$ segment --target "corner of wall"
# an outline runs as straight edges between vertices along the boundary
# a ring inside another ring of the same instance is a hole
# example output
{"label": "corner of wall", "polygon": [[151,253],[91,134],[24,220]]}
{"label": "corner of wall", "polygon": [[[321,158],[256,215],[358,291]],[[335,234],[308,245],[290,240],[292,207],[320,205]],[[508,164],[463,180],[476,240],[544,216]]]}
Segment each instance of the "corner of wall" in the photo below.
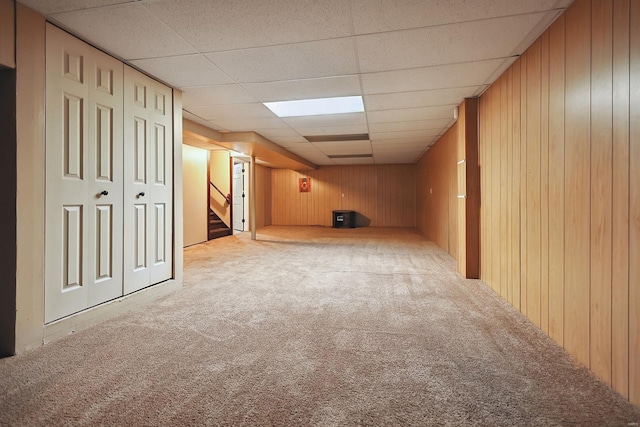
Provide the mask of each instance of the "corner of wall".
{"label": "corner of wall", "polygon": [[16,137],[17,141],[16,228],[16,342],[15,351],[19,352],[42,344],[44,317],[44,225],[45,182],[44,177],[45,153],[45,124],[44,120],[45,102],[45,18],[17,2],[16,7],[16,60],[17,64],[16,87]]}

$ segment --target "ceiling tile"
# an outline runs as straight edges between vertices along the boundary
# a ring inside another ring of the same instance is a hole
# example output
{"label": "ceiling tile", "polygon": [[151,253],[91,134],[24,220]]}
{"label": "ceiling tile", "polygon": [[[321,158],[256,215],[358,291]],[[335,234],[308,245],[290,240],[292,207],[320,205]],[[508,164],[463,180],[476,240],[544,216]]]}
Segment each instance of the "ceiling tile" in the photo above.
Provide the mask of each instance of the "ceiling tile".
{"label": "ceiling tile", "polygon": [[313,116],[306,116],[283,118],[281,119],[295,129],[300,128],[307,128],[333,126],[352,126],[357,125],[366,126],[366,118],[365,113],[346,113],[344,114],[333,114]]}
{"label": "ceiling tile", "polygon": [[185,55],[183,56],[178,56],[137,60],[131,61],[131,64],[150,74],[172,86],[182,88],[192,86],[202,86],[232,83],[234,82],[202,55]]}
{"label": "ceiling tile", "polygon": [[468,87],[409,92],[369,95],[364,96],[364,102],[367,111],[386,110],[400,108],[407,108],[429,106],[434,106],[454,104],[458,105],[463,101],[465,97],[470,97],[478,90],[478,86],[470,86]]}
{"label": "ceiling tile", "polygon": [[[301,144],[307,144],[308,142],[303,138],[299,136],[295,137],[296,136],[290,137],[285,136],[275,137],[267,137],[263,135],[266,138],[270,140],[275,143],[284,147],[294,147]],[[260,133],[262,136],[262,132],[257,132]]]}
{"label": "ceiling tile", "polygon": [[421,68],[406,70],[384,72],[363,74],[361,77],[364,94],[375,94],[397,92],[402,92],[448,88],[484,85],[488,77],[499,67],[504,63],[504,59],[494,59],[490,60]]}
{"label": "ceiling tile", "polygon": [[183,88],[183,105],[186,107],[211,105],[256,103],[257,100],[246,92],[241,86],[233,84],[228,84],[224,85],[220,85],[193,87]]}
{"label": "ceiling tile", "polygon": [[171,56],[196,53],[196,51],[165,24],[140,3],[136,2],[102,8],[81,10],[53,15],[53,20],[60,23],[64,26],[71,28],[84,39],[93,43],[111,53],[127,60]]}
{"label": "ceiling tile", "polygon": [[389,7],[389,0],[352,0],[352,11],[354,27],[356,34],[363,34],[431,26],[476,20],[502,16],[514,15],[547,10],[559,7],[566,7],[572,0],[520,0],[516,1],[510,0],[431,0],[427,3],[423,0],[394,0],[393,7]]}
{"label": "ceiling tile", "polygon": [[367,112],[367,118],[369,123],[381,123],[390,122],[411,121],[433,119],[445,119],[449,117],[453,118],[453,110],[456,105],[450,105],[448,106],[425,107],[377,111]]}
{"label": "ceiling tile", "polygon": [[401,143],[387,142],[383,144],[376,143],[372,143],[372,149],[373,153],[394,152],[400,153],[421,151],[427,148],[428,144],[427,142]]}
{"label": "ceiling tile", "polygon": [[277,117],[267,108],[261,103],[254,103],[250,104],[229,104],[221,105],[199,106],[190,107],[189,111],[207,120],[221,120],[231,118],[270,118],[277,119]]}
{"label": "ceiling tile", "polygon": [[362,158],[338,158],[330,159],[337,165],[364,165],[373,164],[375,163],[373,157],[366,157]]}
{"label": "ceiling tile", "polygon": [[263,102],[297,100],[359,95],[361,94],[360,83],[358,76],[351,75],[347,76],[328,77],[311,79],[258,83],[246,83],[242,85],[250,93]]}
{"label": "ceiling tile", "polygon": [[282,137],[299,138],[304,141],[307,141],[299,135],[296,131],[290,128],[286,127],[287,128],[268,128],[256,129],[255,131],[260,134],[267,138],[275,138]]}
{"label": "ceiling tile", "polygon": [[226,131],[227,129],[223,127],[219,126],[196,115],[188,111],[183,109],[183,118],[213,129],[215,130],[222,131]]}
{"label": "ceiling tile", "polygon": [[313,143],[314,146],[323,153],[329,155],[365,154],[371,154],[371,145],[370,141],[346,141],[341,143],[331,142],[323,142]]}
{"label": "ceiling tile", "polygon": [[369,130],[372,135],[374,133],[387,132],[421,130],[434,130],[438,132],[448,125],[451,119],[437,119],[433,120],[428,120],[408,121],[384,123],[369,123]]}
{"label": "ceiling tile", "polygon": [[546,13],[534,13],[530,14],[468,22],[463,23],[361,36],[356,37],[361,72],[387,71],[392,67],[396,69],[412,68],[507,57],[515,53],[515,49],[536,26]]}
{"label": "ceiling tile", "polygon": [[334,164],[333,161],[311,144],[307,143],[291,147],[287,147],[287,150],[309,161],[318,165],[329,165]]}
{"label": "ceiling tile", "polygon": [[223,119],[216,119],[216,123],[224,127],[230,131],[253,131],[257,129],[289,128],[288,126],[278,118],[227,118]]}
{"label": "ceiling tile", "polygon": [[140,0],[58,0],[54,1],[48,0],[19,0],[19,2],[34,10],[38,11],[44,15],[73,11],[83,9],[88,9],[124,3],[133,3]]}
{"label": "ceiling tile", "polygon": [[323,135],[333,135],[356,134],[360,134],[369,132],[366,125],[356,125],[352,126],[337,126],[315,127],[311,127],[297,128],[295,129],[299,134],[304,136]]}
{"label": "ceiling tile", "polygon": [[358,70],[354,42],[350,38],[336,39],[259,48],[213,53],[205,55],[238,83],[267,82],[355,74]]}
{"label": "ceiling tile", "polygon": [[375,132],[370,133],[371,140],[391,140],[400,139],[417,138],[421,138],[424,140],[438,136],[440,129],[434,130],[419,130],[407,131],[385,132]]}
{"label": "ceiling tile", "polygon": [[192,45],[202,52],[209,52],[276,45],[349,36],[352,34],[348,1],[338,0],[244,0],[231,3],[227,0],[156,0],[145,4],[150,10],[178,32]]}
{"label": "ceiling tile", "polygon": [[437,137],[430,137],[426,138],[400,138],[394,139],[376,140],[372,140],[372,147],[381,147],[393,145],[393,146],[397,146],[405,144],[412,144],[427,145],[433,142],[439,138]]}
{"label": "ceiling tile", "polygon": [[374,160],[375,164],[410,164],[414,163],[417,158],[423,153],[420,152],[413,153],[384,153],[374,154]]}

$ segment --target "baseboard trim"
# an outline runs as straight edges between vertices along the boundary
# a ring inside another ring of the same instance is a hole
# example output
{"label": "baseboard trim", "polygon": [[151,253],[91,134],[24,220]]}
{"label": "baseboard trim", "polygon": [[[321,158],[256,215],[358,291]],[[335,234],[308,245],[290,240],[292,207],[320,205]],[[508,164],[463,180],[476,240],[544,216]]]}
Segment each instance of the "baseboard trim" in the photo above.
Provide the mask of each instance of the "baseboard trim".
{"label": "baseboard trim", "polygon": [[122,314],[150,303],[159,298],[169,294],[182,287],[182,283],[172,279],[119,298],[115,299],[64,318],[45,325],[44,326],[42,344],[47,344],[65,337],[118,316]]}

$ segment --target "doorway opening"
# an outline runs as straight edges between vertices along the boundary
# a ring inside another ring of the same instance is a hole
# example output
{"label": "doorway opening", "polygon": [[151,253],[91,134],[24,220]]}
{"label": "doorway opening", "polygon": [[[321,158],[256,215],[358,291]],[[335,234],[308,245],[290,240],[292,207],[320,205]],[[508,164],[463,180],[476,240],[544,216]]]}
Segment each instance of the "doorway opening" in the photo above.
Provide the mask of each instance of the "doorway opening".
{"label": "doorway opening", "polygon": [[234,157],[233,162],[232,195],[233,193],[233,226],[234,232],[240,232],[249,231],[249,163],[245,160],[240,158]]}

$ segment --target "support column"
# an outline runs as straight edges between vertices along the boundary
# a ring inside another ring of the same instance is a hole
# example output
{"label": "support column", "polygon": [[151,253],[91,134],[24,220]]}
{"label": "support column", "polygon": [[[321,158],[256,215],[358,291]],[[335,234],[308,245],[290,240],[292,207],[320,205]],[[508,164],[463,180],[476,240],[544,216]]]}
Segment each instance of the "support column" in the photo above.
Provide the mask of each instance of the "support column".
{"label": "support column", "polygon": [[251,239],[256,241],[256,202],[257,198],[256,191],[256,163],[255,155],[251,155],[250,183],[250,198],[249,203],[250,219]]}

